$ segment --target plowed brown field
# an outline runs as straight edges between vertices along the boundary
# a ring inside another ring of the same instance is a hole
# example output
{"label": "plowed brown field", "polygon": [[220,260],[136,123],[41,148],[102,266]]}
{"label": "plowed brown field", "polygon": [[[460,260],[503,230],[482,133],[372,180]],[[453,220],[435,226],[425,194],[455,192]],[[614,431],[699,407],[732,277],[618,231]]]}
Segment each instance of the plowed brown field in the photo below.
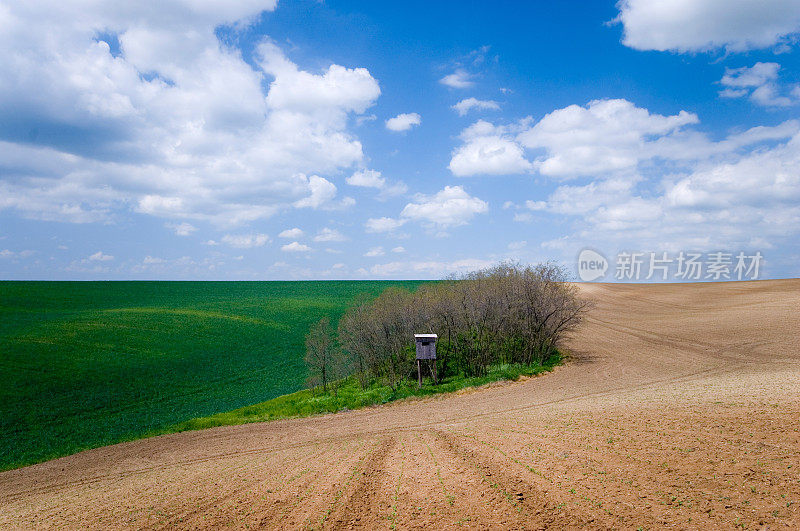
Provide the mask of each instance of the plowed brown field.
{"label": "plowed brown field", "polygon": [[524,528],[563,527],[800,528],[800,280],[684,285],[585,285],[582,290],[598,302],[584,327],[569,342],[572,359],[549,375],[438,398],[413,401],[320,417],[182,433],[111,446],[0,474],[0,527],[183,528],[214,527],[325,528]]}

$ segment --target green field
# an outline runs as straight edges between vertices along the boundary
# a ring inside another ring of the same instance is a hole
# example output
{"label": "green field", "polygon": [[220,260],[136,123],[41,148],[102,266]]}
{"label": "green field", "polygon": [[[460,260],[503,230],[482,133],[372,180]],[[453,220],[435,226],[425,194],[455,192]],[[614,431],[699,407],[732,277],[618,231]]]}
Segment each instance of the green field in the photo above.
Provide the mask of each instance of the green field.
{"label": "green field", "polygon": [[367,292],[375,295],[390,285],[416,286],[420,282],[321,281],[317,282],[0,282],[0,439],[2,443],[0,469],[8,469],[91,448],[142,436],[197,417],[203,417],[253,404],[302,389],[304,381],[303,340],[310,324],[327,314],[335,321],[358,293]]}

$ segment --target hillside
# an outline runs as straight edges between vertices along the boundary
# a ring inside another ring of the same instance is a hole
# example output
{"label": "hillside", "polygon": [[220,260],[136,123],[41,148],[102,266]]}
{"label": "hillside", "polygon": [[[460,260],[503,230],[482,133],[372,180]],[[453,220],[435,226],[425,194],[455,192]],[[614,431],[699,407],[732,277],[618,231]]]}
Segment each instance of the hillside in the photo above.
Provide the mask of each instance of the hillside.
{"label": "hillside", "polygon": [[304,386],[303,342],[310,323],[326,314],[335,320],[358,293],[376,294],[395,282],[0,282],[0,368],[3,382],[0,386],[0,435],[5,450],[0,455],[0,470],[132,438],[192,418],[225,411],[296,391]]}
{"label": "hillside", "polygon": [[582,289],[597,301],[585,327],[569,341],[573,358],[549,375],[454,395],[318,417],[219,428],[170,435],[111,446],[0,474],[0,526],[137,528],[152,527],[391,528],[425,527],[526,528],[588,526],[592,528],[712,528],[800,526],[800,314],[800,279],[756,282],[679,285],[586,285]]}

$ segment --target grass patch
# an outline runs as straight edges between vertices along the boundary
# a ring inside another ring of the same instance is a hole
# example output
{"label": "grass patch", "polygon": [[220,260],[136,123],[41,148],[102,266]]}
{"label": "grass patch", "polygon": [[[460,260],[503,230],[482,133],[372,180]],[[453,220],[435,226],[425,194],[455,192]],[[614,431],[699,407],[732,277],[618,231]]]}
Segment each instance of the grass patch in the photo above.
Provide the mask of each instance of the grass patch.
{"label": "grass patch", "polygon": [[550,371],[562,362],[561,355],[553,355],[542,364],[529,366],[513,365],[504,365],[492,367],[487,375],[479,377],[466,377],[459,375],[446,378],[436,386],[428,380],[423,380],[423,386],[419,388],[416,381],[405,381],[393,391],[389,386],[375,383],[363,390],[355,378],[351,377],[341,382],[336,394],[331,391],[311,390],[307,389],[223,413],[193,419],[179,423],[160,433],[167,433],[203,429],[214,427],[310,416],[347,410],[352,410],[412,397],[422,397],[453,392],[466,388],[479,386],[498,381],[516,380],[523,376],[533,376]]}

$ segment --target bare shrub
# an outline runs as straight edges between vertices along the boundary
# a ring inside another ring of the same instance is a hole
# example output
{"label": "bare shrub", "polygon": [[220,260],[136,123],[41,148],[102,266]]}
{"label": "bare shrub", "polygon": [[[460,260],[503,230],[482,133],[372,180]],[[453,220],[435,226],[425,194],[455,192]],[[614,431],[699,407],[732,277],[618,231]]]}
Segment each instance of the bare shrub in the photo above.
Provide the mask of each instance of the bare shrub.
{"label": "bare shrub", "polygon": [[311,326],[305,340],[306,349],[305,360],[308,370],[307,384],[312,388],[322,385],[324,391],[327,391],[329,383],[340,377],[341,357],[336,355],[336,351],[333,340],[333,333],[329,318],[325,316]]}

